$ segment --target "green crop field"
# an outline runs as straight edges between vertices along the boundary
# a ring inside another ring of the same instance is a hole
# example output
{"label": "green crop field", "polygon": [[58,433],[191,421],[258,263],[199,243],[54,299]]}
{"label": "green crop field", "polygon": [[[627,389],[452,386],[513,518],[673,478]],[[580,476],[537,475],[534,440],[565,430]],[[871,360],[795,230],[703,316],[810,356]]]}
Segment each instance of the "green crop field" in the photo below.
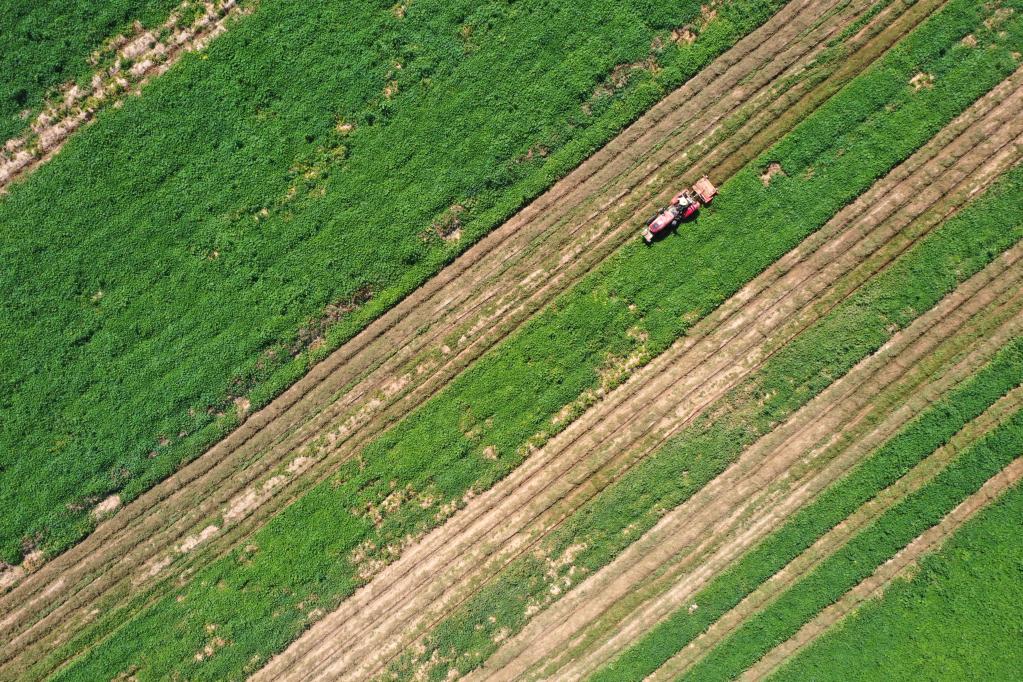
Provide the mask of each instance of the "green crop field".
{"label": "green crop field", "polygon": [[[233,398],[246,396],[259,407],[342,341],[562,174],[676,84],[768,16],[778,0],[735,2],[699,45],[651,49],[654,37],[699,15],[698,1],[680,6],[596,2],[557,9],[516,3],[414,3],[401,19],[386,9],[352,2],[306,7],[268,2],[200,56],[191,55],[118,111],[110,111],[61,152],[61,163],[45,166],[0,203],[2,280],[10,304],[0,321],[3,401],[2,450],[19,454],[2,471],[0,558],[13,563],[26,547],[64,548],[91,525],[86,509],[114,491],[130,499],[192,457],[235,424]],[[617,92],[606,88],[583,110],[614,66],[656,59],[658,72],[636,68]],[[462,239],[450,245],[434,230],[454,206],[461,206]],[[338,25],[358,26],[358,31],[320,31]],[[357,56],[338,63],[336,54]]]}
{"label": "green crop field", "polygon": [[[110,39],[152,28],[170,61],[123,101],[102,102],[93,118],[0,191],[0,506],[0,679],[432,679],[735,679],[748,672],[780,678],[1012,678],[1019,627],[1019,460],[1023,437],[1023,0],[677,0],[290,2],[245,0],[193,50],[174,51],[188,36],[160,27],[174,11],[198,18],[220,6],[160,1],[0,3],[0,128],[12,139],[69,84],[118,78]],[[638,238],[644,219],[705,173],[719,190],[694,218],[650,245]],[[874,574],[911,551],[909,574],[877,573],[884,596],[844,611]]]}

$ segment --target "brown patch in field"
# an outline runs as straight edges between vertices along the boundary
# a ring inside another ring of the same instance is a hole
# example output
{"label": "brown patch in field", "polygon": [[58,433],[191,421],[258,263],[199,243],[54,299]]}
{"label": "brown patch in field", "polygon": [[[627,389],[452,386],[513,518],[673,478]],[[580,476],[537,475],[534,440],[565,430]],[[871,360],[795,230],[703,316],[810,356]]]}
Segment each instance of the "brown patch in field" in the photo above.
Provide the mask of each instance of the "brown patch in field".
{"label": "brown patch in field", "polygon": [[238,417],[243,420],[248,416],[251,406],[251,400],[248,398],[243,396],[241,397],[237,397],[233,400]]}
{"label": "brown patch in field", "polygon": [[207,624],[205,629],[208,635],[213,636],[202,649],[194,655],[194,660],[201,662],[211,657],[219,650],[226,646],[229,643],[221,637],[215,634],[217,628],[217,624]]}
{"label": "brown patch in field", "polygon": [[498,460],[498,449],[494,445],[489,445],[483,449],[483,454],[484,458],[490,460]]}
{"label": "brown patch in field", "polygon": [[961,44],[967,47],[972,48],[977,47],[978,43],[977,38],[973,34],[969,34],[962,39]]}
{"label": "brown patch in field", "polygon": [[538,157],[544,158],[548,156],[550,152],[549,148],[541,144],[535,144],[528,149],[526,153],[516,158],[514,163],[521,163],[531,161],[533,158]]}
{"label": "brown patch in field", "polygon": [[780,163],[776,162],[771,162],[760,176],[761,181],[765,187],[769,187],[774,176],[779,175],[786,175]]}
{"label": "brown patch in field", "polygon": [[696,42],[698,36],[694,29],[690,25],[673,29],[671,35],[672,41],[677,44],[691,45]]}
{"label": "brown patch in field", "polygon": [[1002,7],[996,10],[992,16],[991,16],[983,22],[985,27],[990,30],[993,30],[1005,23],[1005,22],[1015,11],[1011,8]]}
{"label": "brown patch in field", "polygon": [[919,91],[922,89],[932,89],[934,84],[934,79],[933,75],[923,72],[919,72],[910,79],[909,84],[913,87],[914,91]]}
{"label": "brown patch in field", "polygon": [[177,548],[178,553],[184,554],[189,552],[218,533],[220,529],[218,526],[211,524],[197,534],[186,537]]}
{"label": "brown patch in field", "polygon": [[93,518],[98,520],[110,514],[120,507],[122,502],[121,497],[117,494],[112,494],[101,502],[93,509],[92,514]]}
{"label": "brown patch in field", "polygon": [[355,125],[351,123],[345,122],[342,118],[335,127],[335,130],[342,135],[348,135],[355,129]]}
{"label": "brown patch in field", "polygon": [[383,90],[383,95],[385,99],[389,100],[393,98],[398,92],[398,83],[394,80],[390,80],[385,86]]}
{"label": "brown patch in field", "polygon": [[455,204],[450,207],[433,223],[432,228],[437,235],[446,241],[451,242],[457,241],[461,238],[462,214],[466,211],[466,207],[461,204]]}
{"label": "brown patch in field", "polygon": [[407,9],[407,4],[399,2],[392,7],[390,11],[391,11],[392,15],[399,19],[403,19],[406,15]]}

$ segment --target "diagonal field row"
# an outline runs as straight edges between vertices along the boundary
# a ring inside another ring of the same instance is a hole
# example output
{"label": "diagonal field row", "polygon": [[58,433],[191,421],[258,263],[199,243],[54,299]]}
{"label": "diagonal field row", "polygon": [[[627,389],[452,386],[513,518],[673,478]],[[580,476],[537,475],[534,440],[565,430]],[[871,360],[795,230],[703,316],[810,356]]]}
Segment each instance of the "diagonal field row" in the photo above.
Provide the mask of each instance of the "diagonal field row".
{"label": "diagonal field row", "polygon": [[[607,585],[597,582],[588,594],[584,591],[578,595],[564,600],[548,614],[545,614],[537,620],[536,633],[543,633],[543,640],[550,641],[553,637],[552,633],[554,613],[560,610],[564,614],[574,614],[577,619],[584,603],[591,604],[597,601],[606,600],[605,603],[610,603],[611,597]],[[619,565],[624,566],[634,565],[642,557],[646,557],[655,547],[657,552],[670,545],[670,538],[674,537],[672,532],[667,532],[668,538],[659,536],[659,540],[644,544],[646,551],[637,549],[634,553],[623,556]],[[634,575],[631,583],[622,586],[618,594],[624,594],[628,592],[644,579],[640,576]],[[652,622],[650,613],[636,618],[639,624]],[[940,164],[931,169],[940,168]],[[703,509],[702,505],[696,508]]]}
{"label": "diagonal field row", "polygon": [[930,481],[967,446],[990,432],[1020,407],[1023,391],[1016,389],[991,407],[982,415],[965,427],[944,446],[932,453],[896,482],[822,537],[813,545],[716,622],[707,631],[659,669],[653,676],[657,679],[676,679],[705,653],[736,630],[743,621],[758,611],[829,557],[859,531],[907,496]]}
{"label": "diagonal field row", "polygon": [[[370,634],[364,630],[370,630],[374,633],[390,632],[382,629],[380,623],[376,621],[377,611],[386,612],[387,604],[403,601],[411,594],[416,594],[417,598],[406,603],[407,611],[415,611],[422,607],[418,597],[417,583],[400,580],[407,573],[413,575],[415,580],[424,581],[430,579],[432,567],[449,566],[453,558],[454,547],[470,546],[479,539],[485,539],[488,546],[497,542],[491,530],[500,527],[503,532],[519,526],[510,524],[508,518],[490,510],[499,498],[502,490],[506,492],[515,486],[523,484],[523,481],[531,481],[525,490],[503,504],[504,514],[511,514],[511,510],[519,511],[530,493],[538,488],[543,490],[542,481],[548,478],[563,476],[570,461],[560,462],[555,466],[551,461],[556,445],[572,438],[576,434],[586,428],[584,421],[591,425],[603,415],[612,410],[609,406],[622,402],[625,396],[631,395],[635,386],[641,385],[643,381],[663,370],[665,365],[678,360],[679,349],[675,349],[656,361],[646,370],[641,371],[634,381],[627,385],[631,387],[614,394],[599,408],[579,422],[553,441],[548,447],[535,454],[514,474],[492,491],[476,499],[465,513],[457,516],[447,525],[409,553],[406,557],[385,571],[377,581],[343,606],[341,611],[351,616],[356,610],[360,612],[360,621],[364,629],[349,625],[343,636],[331,638],[363,643]],[[832,238],[838,226],[847,227],[851,216],[855,216],[866,203],[859,203],[844,214],[842,219],[823,229],[818,238],[813,238],[803,246],[801,252],[791,254],[776,268],[763,276],[771,279],[784,268],[799,262],[810,253],[814,253],[821,242],[828,238]],[[765,308],[770,309],[768,302],[774,300],[765,296],[758,302],[752,294],[753,291],[763,291],[758,280],[749,291],[739,295],[731,304],[738,305],[737,301],[742,301],[742,306],[749,305],[754,312],[749,312],[730,321],[725,332],[718,332],[718,343],[736,330],[753,324],[758,312],[765,315]],[[782,292],[800,288],[807,274],[846,250],[863,236],[854,230],[850,230],[846,235],[844,240],[837,240],[827,249],[823,249],[815,266],[807,267],[787,280],[778,289]],[[736,350],[730,350],[718,356],[711,365],[717,367],[719,362],[726,366],[737,357],[746,357],[747,349],[736,341]],[[901,169],[893,177],[904,177],[908,168],[914,168],[935,153],[936,149],[934,144],[905,167]],[[525,524],[530,520],[528,514],[537,514],[537,509],[543,510],[548,501],[542,500],[536,504],[530,503],[529,509],[516,515],[516,524]],[[573,452],[581,453],[585,450],[588,457],[593,457],[592,450],[594,445],[593,436],[588,434],[586,438],[573,447]],[[701,363],[706,357],[694,351],[682,364],[682,368],[691,368]],[[471,534],[465,530],[475,520],[475,516],[469,516],[471,510],[475,510],[481,515],[486,514],[490,516],[490,523],[477,523],[471,526],[473,530]],[[857,261],[848,259],[833,268],[830,277],[838,277],[842,267],[851,268]],[[656,384],[659,379],[649,379],[654,382],[651,386],[649,395],[656,395],[667,383]],[[626,441],[618,439],[606,453],[602,451],[601,456],[610,456],[610,452],[616,452]],[[958,132],[952,135],[953,139],[969,125],[970,119],[965,117],[959,124]],[[413,553],[418,554],[427,560],[419,567],[410,557]],[[621,425],[617,421],[612,425],[605,425],[600,428],[606,432],[612,432]],[[886,241],[885,237],[874,234],[875,242],[871,248],[876,248]],[[861,252],[858,257],[864,258],[871,253],[867,245],[871,240],[865,239],[863,248],[867,253]],[[644,405],[645,401],[642,396],[630,403],[633,410],[639,405]],[[574,479],[585,480],[585,473],[581,471],[572,472]],[[693,340],[682,345],[688,350],[700,344]],[[719,314],[723,316],[732,314],[727,303]],[[700,399],[690,399],[684,403],[687,409],[694,403],[699,404]],[[406,630],[399,619],[393,627],[400,632]],[[930,183],[917,177],[918,190]],[[689,377],[690,381],[698,385],[705,374],[698,377]],[[385,580],[389,575],[391,580],[400,575],[392,588]],[[319,630],[327,628],[325,624],[316,627],[310,632],[310,637]],[[883,215],[884,208],[879,208],[874,218],[879,220]],[[481,550],[477,549],[477,555],[466,562],[470,564],[479,559],[478,554]],[[271,672],[284,669],[285,664],[280,662],[279,667],[272,668]],[[916,207],[920,212],[929,206],[925,203]],[[954,170],[955,177],[962,179],[963,173]],[[553,499],[558,500],[558,492],[549,492]],[[457,545],[453,545],[455,534],[460,532]],[[997,101],[994,97],[986,101],[988,106]],[[432,554],[436,549],[442,547],[447,551]],[[377,644],[375,633],[372,637],[374,644],[366,647],[371,648]],[[716,324],[716,315],[714,319],[706,321],[708,325]],[[993,116],[988,123],[997,127],[993,122],[999,116]],[[823,282],[821,287],[809,287],[818,292],[823,288]],[[964,164],[968,171],[972,169],[968,162]],[[871,195],[866,201],[873,201],[876,195]],[[782,308],[771,313],[778,316]],[[344,619],[336,614],[330,618]],[[699,324],[694,332],[702,331]],[[542,477],[537,473],[542,469],[544,473]],[[884,267],[876,262],[873,267]],[[373,601],[386,598],[391,601]],[[708,365],[704,370],[713,372]],[[929,201],[933,201],[935,196],[931,195]],[[1004,117],[1006,112],[1002,111],[1000,115]],[[931,172],[938,166],[931,166]],[[896,232],[898,228],[888,227]],[[293,652],[288,652],[286,656],[291,656]],[[764,316],[771,319],[770,313]],[[773,321],[780,324],[779,318]],[[368,608],[372,602],[374,608]],[[887,232],[889,239],[892,232]],[[559,513],[565,510],[558,508]],[[566,485],[563,480],[560,485]],[[379,610],[376,604],[381,604]],[[745,363],[742,371],[746,370]]]}
{"label": "diagonal field row", "polygon": [[[164,524],[177,534],[169,537],[182,537],[190,528],[195,526],[201,515],[213,512],[228,499],[224,494],[213,495],[202,504],[197,503],[196,497],[201,497],[192,492],[192,488],[187,488],[189,495],[177,491],[190,484],[189,480],[201,475],[202,465],[187,468],[180,476],[169,482],[158,491],[146,496],[137,504],[130,506],[110,523],[100,528],[95,538],[89,541],[94,545],[106,540],[102,554],[108,561],[126,554],[140,538],[150,536]],[[46,598],[34,604],[30,600],[21,602],[28,607],[23,613],[31,615],[33,607],[41,611],[50,609],[59,603],[56,598],[62,590],[77,590],[89,584],[82,581],[82,576],[101,575],[107,580],[111,578],[109,574],[101,571],[110,565],[95,560],[95,556],[90,556],[87,547],[83,545],[69,553],[27,580],[23,589],[18,590],[4,602],[4,608],[12,607],[17,603],[15,598],[43,594],[48,587],[51,591],[45,592]],[[304,403],[286,413],[297,420],[289,422],[287,417],[265,431],[260,431],[255,427],[269,420],[268,416],[274,409],[269,410],[251,420],[249,425],[223,446],[213,451],[222,456],[231,451],[231,445],[250,437],[254,433],[258,433],[257,437],[246,449],[244,453],[239,453],[237,458],[221,458],[217,471],[220,478],[209,476],[210,485],[216,486],[224,480],[223,476],[224,472],[231,473],[231,466],[237,466],[239,461],[245,462],[261,454],[252,447],[272,441],[277,429],[293,437],[272,449],[278,458],[262,457],[258,462],[258,466],[252,464],[257,474],[267,470],[274,462],[285,462],[293,456],[295,447],[302,442],[301,438],[309,439],[321,429],[323,422],[328,422],[329,418],[321,415],[322,419],[292,434],[288,429],[292,428],[303,411],[308,409],[308,405]],[[327,375],[331,381],[320,383],[313,398],[321,400],[326,396],[336,392],[339,386],[344,386],[346,377],[357,376],[359,368],[372,363],[372,358],[367,358],[362,366],[357,362],[344,363],[345,353],[343,352],[314,371],[315,376],[304,386],[289,394],[288,399],[292,399],[317,380],[321,380]],[[470,280],[468,287],[459,281],[459,286],[446,290],[438,286],[434,288],[445,293],[436,297],[436,305],[448,311],[455,307],[451,295],[467,296],[470,292],[476,293]],[[145,515],[152,505],[146,503],[160,500],[162,496],[166,497],[175,494],[178,501],[177,512]],[[127,540],[123,542],[109,542],[118,530],[124,528],[141,516],[146,524],[139,528],[131,528],[134,540]],[[12,625],[18,626],[18,630],[31,620],[21,620],[21,615],[15,613],[4,620],[4,627],[13,631]],[[418,319],[396,315],[397,319],[410,328],[414,326]],[[144,550],[150,552],[150,557],[160,546],[160,542],[153,541],[144,545]],[[399,343],[384,344],[392,351],[410,351]],[[62,565],[74,568],[74,575],[61,574],[58,568]],[[719,106],[717,112],[711,119],[712,124],[718,121],[724,113]],[[209,455],[199,462],[208,466],[217,459]],[[676,124],[679,118],[689,114],[670,112]],[[365,389],[362,396],[370,396],[369,400],[373,401],[378,396],[373,396],[369,389]],[[621,239],[628,231],[619,227],[616,238]],[[345,371],[331,373],[331,369],[335,368],[339,364],[343,365]],[[243,484],[229,490],[241,490],[243,485],[253,478],[243,479]],[[498,291],[508,288],[507,283],[501,280],[503,287],[493,287]],[[174,543],[172,539],[166,539],[163,546]],[[133,554],[130,561],[138,562],[138,556]],[[389,418],[403,410],[399,409],[391,412]],[[551,231],[560,235],[564,230],[558,229]],[[729,75],[729,78],[737,78],[741,73]],[[715,148],[721,158],[722,148]],[[516,236],[527,231],[523,229],[519,229]],[[666,114],[662,121],[670,119]],[[458,329],[450,326],[444,329]],[[408,354],[401,359],[408,360]],[[553,291],[554,287],[550,287],[547,291]],[[54,613],[54,621],[59,616]],[[797,52],[792,58],[800,56]],[[287,405],[287,399],[281,403]],[[445,280],[445,275],[438,279]],[[583,220],[582,225],[589,221]],[[418,340],[424,337],[414,337]],[[401,407],[407,410],[407,405]],[[282,498],[279,504],[284,504]],[[63,577],[64,583],[59,582]],[[247,474],[252,473],[246,469]],[[685,144],[683,139],[680,144]],[[479,257],[475,262],[480,262]],[[770,58],[769,54],[764,58]],[[349,396],[357,392],[353,391]],[[826,34],[831,35],[833,31]]]}
{"label": "diagonal field row", "polygon": [[[700,567],[672,586],[667,598],[653,603],[621,631],[628,634],[616,638],[615,647],[627,644],[625,640],[682,605],[708,579],[760,539],[808,499],[809,495],[836,478],[856,459],[843,459],[782,499],[760,499],[771,513],[758,517],[747,507],[751,493],[767,488],[784,475],[783,466],[801,466],[799,443],[825,440],[841,428],[843,419],[863,420],[863,404],[902,375],[919,358],[933,351],[944,338],[969,323],[955,338],[958,352],[976,340],[977,332],[968,325],[980,324],[983,330],[1011,315],[1016,320],[1023,298],[1016,293],[1021,272],[1020,249],[1016,249],[1007,268],[1007,258],[992,265],[892,340],[881,353],[874,355],[836,383],[785,429],[774,433],[752,452],[753,462],[766,462],[764,470],[755,470],[747,482],[740,467],[721,482],[669,514],[642,541],[634,545],[607,569],[600,571],[554,607],[534,618],[524,631],[490,659],[479,678],[514,679],[529,676],[532,666],[543,662],[543,655],[558,651],[644,579],[667,572],[665,579],[670,581],[675,574]],[[1020,331],[1018,324],[1012,324],[999,335],[1001,340]],[[959,377],[976,365],[971,361],[959,369]],[[752,512],[756,522],[747,528],[744,521]],[[675,565],[681,553],[681,566]],[[728,536],[738,528],[736,537]]]}
{"label": "diagonal field row", "polygon": [[888,562],[879,567],[872,575],[847,593],[841,600],[830,606],[809,622],[794,636],[774,649],[746,672],[741,679],[746,680],[764,679],[777,670],[781,663],[801,650],[868,599],[876,597],[895,579],[903,574],[925,554],[932,552],[953,535],[969,520],[1023,480],[1023,457],[1016,459],[998,474],[987,481],[982,488],[965,500],[936,525],[917,538]]}

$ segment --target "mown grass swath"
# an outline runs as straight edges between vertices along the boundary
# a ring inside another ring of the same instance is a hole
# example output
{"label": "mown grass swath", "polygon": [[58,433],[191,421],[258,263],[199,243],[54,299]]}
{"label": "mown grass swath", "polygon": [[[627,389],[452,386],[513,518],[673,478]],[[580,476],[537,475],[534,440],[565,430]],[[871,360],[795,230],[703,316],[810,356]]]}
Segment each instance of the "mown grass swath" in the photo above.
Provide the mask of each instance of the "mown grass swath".
{"label": "mown grass swath", "polygon": [[651,630],[645,637],[594,676],[594,681],[641,680],[682,649],[731,608],[809,547],[820,537],[907,472],[920,461],[948,442],[951,437],[1010,390],[1023,383],[1023,339],[1018,339],[1005,348],[971,379],[918,417],[844,478],[831,486],[739,561],[693,597],[692,602],[700,605],[698,610],[681,609]]}
{"label": "mown grass swath", "polygon": [[[1013,418],[961,454],[931,482],[898,504],[841,548],[764,610],[746,622],[684,676],[686,680],[732,680],[772,648],[796,632],[800,626],[872,573],[879,565],[933,525],[1023,452],[1023,412],[1017,412]],[[1011,639],[1004,644],[1011,646]]]}
{"label": "mown grass swath", "polygon": [[[729,406],[723,417],[701,417],[653,457],[643,461],[544,539],[535,555],[522,556],[439,627],[427,643],[426,652],[415,662],[405,660],[399,669],[404,675],[431,656],[434,650],[458,656],[452,665],[463,671],[476,666],[498,647],[492,642],[496,631],[516,632],[525,625],[524,605],[551,603],[550,585],[555,582],[565,590],[577,582],[566,572],[574,567],[577,575],[588,575],[610,562],[631,541],[654,525],[664,509],[675,508],[717,475],[748,446],[881,344],[897,329],[903,327],[994,256],[1023,237],[1023,223],[1019,218],[1023,187],[1018,173],[1012,190],[982,212],[978,206],[943,226],[834,312],[782,349],[757,375],[725,396],[718,404]],[[555,577],[548,577],[549,564],[542,557],[561,557],[572,546],[585,548],[573,553],[572,566],[563,566]],[[1005,233],[1006,210],[1016,216],[1014,229]]]}
{"label": "mown grass swath", "polygon": [[1023,667],[1023,647],[1007,645],[1019,639],[1019,625],[1023,620],[1023,583],[1019,579],[1019,566],[1023,564],[1023,545],[1019,538],[1023,507],[1023,487],[1018,485],[968,523],[937,553],[924,558],[914,576],[887,586],[883,598],[864,605],[781,669],[771,680],[814,680],[970,679],[980,676],[994,680],[1014,679]]}
{"label": "mown grass swath", "polygon": [[[666,93],[771,15],[783,0],[743,0],[724,4],[693,46],[670,41],[670,30],[682,23],[700,24],[700,1],[668,2],[590,0],[569,4],[421,0],[395,13],[390,4],[265,2],[200,55],[191,54],[118,110],[105,111],[50,162],[0,200],[0,283],[9,301],[0,320],[0,449],[9,454],[0,473],[0,559],[12,563],[34,545],[57,551],[88,532],[91,506],[113,491],[130,500],[237,424],[234,398],[248,396],[256,409],[472,242],[563,175]],[[440,237],[459,206],[462,239],[452,244]],[[608,75],[626,63],[624,82]]]}
{"label": "mown grass swath", "polygon": [[99,2],[85,2],[81,0],[63,0],[43,2],[21,2],[17,0],[3,0],[0,4],[0,81],[0,140],[6,140],[19,134],[27,127],[28,119],[40,109],[48,91],[88,76],[97,68],[87,60],[93,51],[101,47],[104,41],[128,30],[132,22],[137,20],[145,26],[153,26],[162,21],[181,0],[103,0]]}
{"label": "mown grass swath", "polygon": [[[441,506],[460,503],[468,490],[488,487],[520,462],[525,446],[537,433],[551,431],[551,416],[597,383],[608,354],[656,353],[822,223],[1014,68],[1009,52],[1020,38],[1018,27],[990,49],[970,50],[957,44],[971,30],[989,39],[981,24],[988,12],[962,0],[955,2],[763,156],[725,185],[717,205],[688,229],[650,250],[630,245],[402,423],[252,537],[256,552],[238,552],[197,574],[191,582],[128,623],[113,613],[98,628],[124,627],[67,671],[67,677],[80,679],[133,664],[154,675],[178,671],[188,676],[227,677],[281,648],[307,624],[310,610],[331,608],[363,582],[352,553],[362,545],[366,559],[388,558],[406,535],[417,536],[442,521]],[[619,546],[620,528],[635,519],[647,525],[654,504],[676,503],[717,471],[772,420],[798,406],[835,376],[889,337],[889,324],[904,325],[1020,236],[1000,225],[968,230],[960,220],[908,265],[841,311],[863,321],[862,333],[833,320],[761,378],[764,394],[796,364],[796,385],[766,403],[747,431],[694,431],[714,445],[726,443],[717,459],[696,461],[691,487],[679,492],[677,471],[652,484],[650,496],[630,497],[664,470],[646,468],[585,516],[587,523],[553,539],[552,552],[574,532],[593,540],[585,560],[591,569],[610,559]],[[481,595],[480,601],[501,604],[498,623],[477,625],[475,615],[461,615],[443,628],[437,642],[474,655],[455,662],[456,666],[475,665],[497,628],[521,628],[524,596],[541,585],[530,581],[531,565]],[[231,645],[200,665],[191,656],[205,643],[207,623],[219,623]],[[766,189],[758,177],[762,165],[777,159],[789,174]],[[397,489],[408,502],[377,520],[369,512]],[[937,75],[934,89],[914,92],[907,80],[924,67]],[[694,464],[685,444],[656,459],[683,468]],[[181,635],[156,652],[145,643],[170,628]],[[488,445],[497,450],[496,460],[483,456]],[[840,346],[830,354],[819,340]]]}

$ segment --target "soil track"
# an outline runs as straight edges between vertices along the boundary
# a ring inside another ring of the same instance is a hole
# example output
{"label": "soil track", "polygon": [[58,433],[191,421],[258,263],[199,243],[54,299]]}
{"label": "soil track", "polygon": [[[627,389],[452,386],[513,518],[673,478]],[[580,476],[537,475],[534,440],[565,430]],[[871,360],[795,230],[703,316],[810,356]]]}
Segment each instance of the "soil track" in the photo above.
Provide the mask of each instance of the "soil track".
{"label": "soil track", "polygon": [[[337,434],[375,433],[437,390],[449,378],[592,264],[632,234],[631,224],[591,220],[634,187],[666,186],[668,179],[643,164],[625,160],[621,150],[658,147],[648,163],[655,165],[698,140],[711,138],[746,95],[753,105],[747,141],[779,118],[777,113],[799,105],[798,86],[780,94],[768,88],[776,64],[804,64],[837,28],[812,32],[818,42],[782,47],[794,33],[777,34],[773,41],[742,41],[710,75],[701,74],[556,187],[316,368],[310,375],[207,454],[114,516],[87,540],[25,579],[0,601],[0,632],[14,640],[3,656],[6,662],[32,645],[41,654],[81,621],[102,597],[105,608],[139,587],[125,584],[142,563],[164,568],[141,580],[144,584],[183,568],[195,555],[172,552],[174,563],[165,567],[157,555],[203,525],[203,521],[255,492],[257,505],[234,519],[231,528],[216,529],[206,544],[221,549],[238,539],[294,497],[366,437],[351,445]],[[258,482],[296,459],[297,449],[312,441],[315,457],[294,470],[291,485],[268,490]],[[726,163],[731,156],[756,152],[729,142],[707,145],[706,156]],[[798,25],[787,12],[831,5],[825,1],[786,7],[777,19],[798,35]],[[470,339],[449,359],[438,349],[459,332]],[[587,200],[606,175],[623,172],[597,200]],[[749,88],[763,80],[756,94],[735,93],[735,83],[751,76]],[[669,140],[652,138],[658,125],[673,130]],[[436,328],[417,337],[418,326],[436,318]],[[719,98],[694,98],[688,89],[721,94]],[[366,408],[379,426],[373,432],[360,408]],[[515,316],[513,323],[498,327],[493,321]],[[866,30],[861,39],[869,46],[874,34]],[[646,195],[640,212],[655,203]],[[553,261],[552,277],[542,268]],[[695,100],[712,103],[699,109]],[[512,300],[524,303],[511,311]]]}
{"label": "soil track", "polygon": [[961,503],[939,523],[922,534],[894,557],[877,569],[874,574],[849,591],[842,599],[828,607],[815,618],[801,628],[794,636],[771,651],[742,675],[741,680],[763,680],[776,670],[789,658],[804,648],[864,602],[881,594],[885,588],[926,554],[936,551],[968,521],[984,508],[994,502],[1023,479],[1023,457],[1019,457],[986,482],[982,488]]}
{"label": "soil track", "polygon": [[741,627],[744,622],[766,607],[842,547],[860,531],[907,497],[928,483],[966,448],[989,433],[1015,414],[1023,403],[1023,388],[1017,388],[998,401],[974,421],[968,424],[945,445],[929,455],[901,478],[816,541],[812,546],[778,572],[712,625],[709,629],[650,676],[651,680],[677,680],[705,655]]}
{"label": "soil track", "polygon": [[[763,490],[782,475],[779,459],[797,467],[801,461],[790,462],[784,455],[801,449],[796,446],[806,436],[797,429],[795,435],[782,431],[783,444],[773,451],[768,477],[762,473],[744,484],[731,480],[731,487],[712,483],[694,506],[687,503],[665,516],[643,540],[629,548],[609,567],[597,573],[552,608],[535,617],[528,626],[490,659],[475,679],[525,679],[535,672],[532,668],[572,644],[587,626],[628,595],[630,591],[668,566],[673,577],[680,569],[671,565],[674,556],[685,552],[684,568],[691,570],[698,560],[698,569],[672,588],[669,598],[658,602],[659,618],[636,617],[634,635],[680,607],[714,575],[782,523],[809,498],[812,483],[822,487],[838,475],[832,467],[829,476],[820,476],[787,498],[770,501],[770,513],[758,519],[734,539],[717,548],[709,557],[695,558],[711,550],[717,539],[728,536],[730,527],[743,524],[748,497],[752,491]],[[966,319],[988,307],[995,299],[1007,293],[1012,302],[998,307],[998,313],[1018,317],[1023,295],[1016,293],[1023,270],[1020,265],[1023,249],[1016,249],[1009,268],[1004,258],[918,320],[904,333],[900,333],[880,354],[870,357],[838,383],[814,404],[819,410],[807,427],[813,435],[811,442],[841,431],[841,420],[848,408],[862,409],[862,401],[888,386],[912,364],[964,324]],[[857,387],[871,380],[865,393],[854,392]],[[906,352],[893,358],[894,349]],[[619,646],[625,644],[624,637],[616,640]],[[1013,334],[1019,334],[1020,328],[1014,325]],[[971,334],[968,341],[975,342],[977,337]],[[846,468],[854,462],[842,461]]]}
{"label": "soil track", "polygon": [[[653,400],[635,399],[636,387],[643,387],[652,395],[668,395],[667,404],[680,407],[668,420],[677,425],[702,398],[741,378],[721,370],[738,365],[741,376],[752,362],[748,347],[699,349],[719,342],[738,329],[762,324],[749,334],[756,337],[787,321],[785,306],[771,307],[788,292],[801,291],[809,299],[885,243],[917,214],[930,207],[943,190],[929,177],[949,159],[944,157],[897,192],[889,185],[880,186],[775,266],[693,331],[696,335],[665,354],[530,459],[496,488],[473,500],[470,507],[415,547],[269,666],[264,675],[268,678],[291,671],[305,648],[328,648],[300,665],[314,670],[321,660],[340,659],[329,674],[340,674],[341,657],[355,661],[358,653],[345,648],[381,651],[410,636],[411,624],[435,617],[424,615],[427,603],[454,582],[455,590],[437,601],[458,604],[460,597],[478,587],[481,573],[487,574],[521,552],[521,545],[545,531],[530,522],[544,514],[543,524],[557,524],[567,510],[615,474],[605,471],[594,477],[585,467],[600,467],[605,460],[630,447],[641,425],[627,423],[635,414],[619,407],[627,400],[633,411],[639,405],[663,415],[671,407],[651,407]],[[903,181],[953,138],[961,149],[971,144],[957,137],[998,100],[992,98],[949,127],[939,139],[891,175]],[[896,196],[911,196],[920,202],[885,230],[849,229],[850,223],[870,204],[881,204],[866,225],[877,225],[894,210]],[[871,269],[853,278],[843,291],[849,291],[913,242],[907,236],[894,251],[877,255]],[[978,167],[977,157],[949,169],[946,179],[953,185]],[[1002,125],[1008,113],[1000,109],[984,127],[987,132]],[[680,375],[704,391],[681,399],[685,384]],[[976,175],[980,184],[999,172],[993,166]],[[500,554],[485,571],[478,568],[489,554]],[[1005,148],[994,155],[998,169],[1006,163]],[[834,238],[836,232],[845,235],[817,253],[821,243]],[[508,534],[519,530],[510,546],[501,547]],[[351,673],[355,677],[370,675],[370,666]],[[779,277],[798,264],[803,265],[783,281]],[[705,338],[700,326],[705,324],[716,331]],[[696,366],[711,374],[685,375]],[[643,445],[660,443],[657,431]],[[579,487],[569,505],[566,490]],[[826,276],[816,271],[834,260]],[[405,612],[407,621],[389,611],[393,608]],[[478,569],[465,575],[458,574],[468,566]],[[789,336],[772,336],[772,345]],[[558,450],[567,442],[571,455]],[[802,262],[817,252],[816,261]],[[668,393],[672,381],[681,382]],[[940,211],[930,224],[944,216]],[[770,286],[771,294],[761,296]]]}

